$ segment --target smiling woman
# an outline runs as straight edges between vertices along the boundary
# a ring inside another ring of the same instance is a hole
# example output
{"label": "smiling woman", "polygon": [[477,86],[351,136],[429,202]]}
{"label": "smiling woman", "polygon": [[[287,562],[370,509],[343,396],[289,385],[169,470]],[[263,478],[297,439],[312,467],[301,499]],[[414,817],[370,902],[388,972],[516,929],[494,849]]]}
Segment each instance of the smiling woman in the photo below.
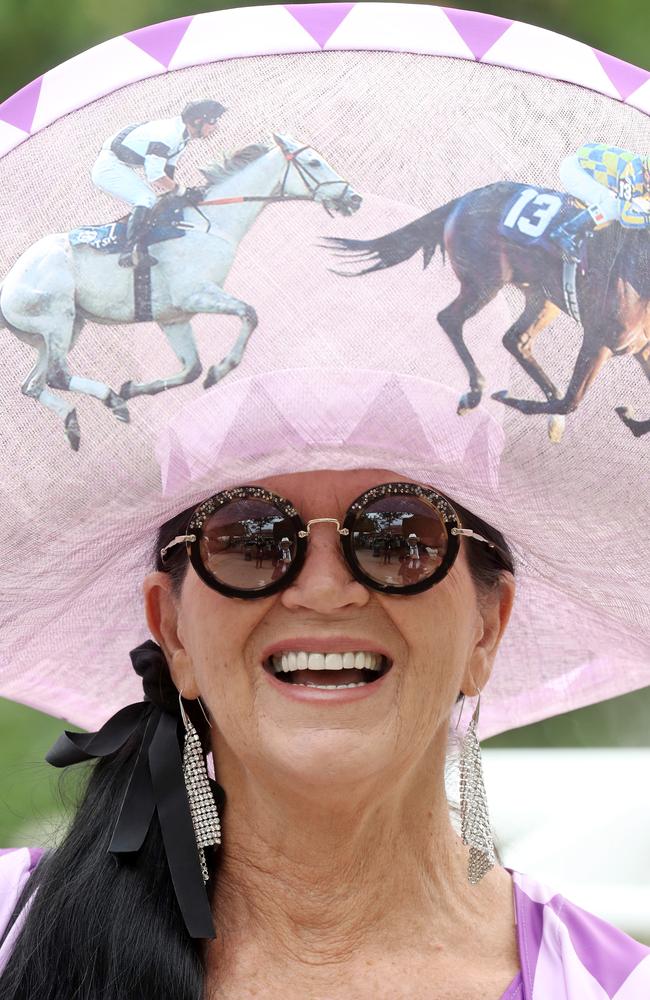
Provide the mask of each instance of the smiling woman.
{"label": "smiling woman", "polygon": [[[447,990],[458,987],[458,972],[448,964],[453,942],[461,925],[464,938],[479,921],[486,933],[473,944],[490,957],[474,986],[464,979],[465,997],[486,988],[497,998],[519,971],[510,876],[501,869],[474,895],[465,877],[470,853],[452,830],[443,783],[449,716],[459,691],[472,695],[485,686],[514,595],[513,577],[505,568],[491,590],[473,580],[464,547],[437,583],[439,559],[423,551],[421,573],[428,585],[417,594],[385,593],[386,584],[361,582],[342,550],[334,525],[350,523],[358,558],[373,550],[358,529],[368,517],[359,498],[385,483],[393,484],[392,509],[408,507],[392,473],[381,470],[326,471],[269,477],[253,485],[286,498],[307,524],[332,519],[310,529],[306,558],[272,597],[251,588],[251,600],[234,602],[190,571],[184,546],[176,557],[182,580],[157,571],[145,578],[145,602],[150,629],[163,648],[176,687],[189,699],[201,698],[216,738],[212,743],[216,772],[228,793],[228,848],[222,851],[218,881],[225,904],[218,908],[217,939],[206,952],[216,997],[246,997],[254,979],[267,995],[304,995],[304,969],[309,968],[313,995],[336,996],[363,968],[419,924],[437,929],[428,945],[410,957],[412,995],[424,994],[432,981]],[[403,975],[378,967],[369,979],[396,996]],[[431,506],[428,514],[441,545],[444,523]],[[177,533],[174,522],[160,532],[161,549]],[[407,536],[397,516],[391,517],[396,542]],[[301,963],[288,973],[287,958],[298,951]],[[428,525],[420,512],[419,532],[424,541]],[[401,519],[413,527],[419,508]],[[251,946],[243,950],[235,943],[250,936]],[[397,569],[402,545],[391,556]],[[269,872],[272,876],[273,896],[267,896]],[[228,562],[220,577],[234,571]],[[182,519],[192,525],[191,510]]]}
{"label": "smiling woman", "polygon": [[[224,11],[132,33],[57,69],[0,111],[2,206],[0,313],[7,358],[0,375],[4,420],[2,627],[0,694],[62,716],[90,731],[62,733],[46,757],[56,768],[93,761],[84,795],[61,844],[43,854],[26,848],[0,852],[0,990],[3,1000],[250,1000],[261,997],[307,1000],[641,1000],[650,990],[650,951],[529,876],[503,867],[492,840],[479,739],[648,684],[648,615],[643,600],[650,551],[638,487],[647,473],[641,440],[647,431],[648,177],[645,90],[601,53],[523,25],[425,5],[311,4]],[[458,757],[459,816],[448,799],[445,777]],[[332,268],[333,251],[357,262],[353,281]],[[573,163],[571,192],[556,190],[565,158]],[[637,361],[617,369],[621,352]]]}

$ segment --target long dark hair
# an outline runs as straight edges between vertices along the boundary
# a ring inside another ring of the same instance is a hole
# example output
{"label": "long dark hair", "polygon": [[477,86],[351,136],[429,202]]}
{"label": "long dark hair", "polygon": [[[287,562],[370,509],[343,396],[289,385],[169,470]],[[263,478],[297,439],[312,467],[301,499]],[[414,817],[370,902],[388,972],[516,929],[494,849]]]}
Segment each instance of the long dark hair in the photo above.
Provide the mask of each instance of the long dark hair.
{"label": "long dark hair", "polygon": [[[111,817],[115,817],[144,734],[148,715],[124,746],[111,756],[79,766],[89,769],[89,777],[73,820],[60,846],[46,854],[27,881],[12,915],[12,921],[38,888],[0,982],[1,1000],[158,1000],[163,996],[178,1000],[201,1000],[203,993],[203,941],[190,939],[178,908],[158,823],[154,821],[139,853],[119,862],[107,851],[112,835]],[[504,572],[513,572],[512,556],[502,535],[475,515],[454,503],[463,524],[495,543],[495,549],[474,543],[467,546],[468,564],[480,594],[496,587]],[[184,546],[178,546],[164,567],[158,553],[177,535],[184,533],[192,510],[187,509],[161,526],[156,540],[152,565],[170,574],[175,591],[179,592],[188,567]],[[200,712],[191,714],[205,750],[209,750],[208,725]],[[210,859],[214,877],[217,854]]]}

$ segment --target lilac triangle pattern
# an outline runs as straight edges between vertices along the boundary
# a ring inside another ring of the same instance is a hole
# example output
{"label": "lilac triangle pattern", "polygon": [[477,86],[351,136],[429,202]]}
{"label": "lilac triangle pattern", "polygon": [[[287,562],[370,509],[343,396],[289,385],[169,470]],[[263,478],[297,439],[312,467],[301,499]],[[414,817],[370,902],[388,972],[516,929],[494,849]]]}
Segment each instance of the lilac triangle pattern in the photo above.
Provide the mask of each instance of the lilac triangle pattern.
{"label": "lilac triangle pattern", "polygon": [[181,483],[186,484],[192,482],[192,475],[183,446],[174,428],[169,428],[163,444],[159,444],[157,455],[161,470],[163,493],[167,492],[168,488],[171,484]]}
{"label": "lilac triangle pattern", "polygon": [[629,975],[648,954],[648,948],[636,940],[631,938],[599,917],[586,911],[580,907],[560,896],[556,896],[548,904],[568,930],[571,942],[581,963],[591,974],[610,998],[614,998]]}
{"label": "lilac triangle pattern", "polygon": [[311,4],[294,4],[284,6],[318,44],[322,48],[352,9],[356,3],[315,3]]}
{"label": "lilac triangle pattern", "polygon": [[444,7],[446,15],[474,55],[477,60],[481,59],[513,23],[512,19],[505,18],[452,8]]}
{"label": "lilac triangle pattern", "polygon": [[41,76],[20,90],[0,105],[0,119],[26,132],[30,132],[32,124],[37,108],[43,77]]}
{"label": "lilac triangle pattern", "polygon": [[194,16],[190,15],[184,17],[134,30],[125,34],[128,39],[167,68],[176,51]]}
{"label": "lilac triangle pattern", "polygon": [[650,71],[632,65],[618,58],[594,49],[594,53],[614,86],[624,101],[650,78]]}

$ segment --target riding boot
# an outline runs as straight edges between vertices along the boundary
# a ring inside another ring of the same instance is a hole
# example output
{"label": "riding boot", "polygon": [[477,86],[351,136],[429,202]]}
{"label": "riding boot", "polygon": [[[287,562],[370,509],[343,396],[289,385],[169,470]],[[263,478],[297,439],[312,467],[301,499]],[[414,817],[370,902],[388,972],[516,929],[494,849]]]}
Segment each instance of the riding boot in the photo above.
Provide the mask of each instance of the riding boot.
{"label": "riding boot", "polygon": [[140,247],[137,242],[143,237],[147,230],[150,210],[147,206],[135,206],[128,220],[125,244],[123,251],[118,260],[118,264],[123,267],[133,267],[135,263],[133,255],[133,251],[137,248],[138,263],[153,266],[158,262],[156,258],[149,255],[146,247]]}
{"label": "riding boot", "polygon": [[584,209],[568,221],[553,229],[549,234],[549,237],[562,251],[564,257],[579,264],[581,256],[581,250],[585,235],[588,231],[592,231],[597,225],[590,209]]}

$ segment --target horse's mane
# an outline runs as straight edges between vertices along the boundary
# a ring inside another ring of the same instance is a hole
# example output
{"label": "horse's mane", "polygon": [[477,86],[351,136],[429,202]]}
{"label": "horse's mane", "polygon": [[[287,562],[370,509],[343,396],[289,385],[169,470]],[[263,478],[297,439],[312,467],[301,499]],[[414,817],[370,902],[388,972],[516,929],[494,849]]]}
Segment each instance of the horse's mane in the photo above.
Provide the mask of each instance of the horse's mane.
{"label": "horse's mane", "polygon": [[225,157],[223,163],[213,162],[202,168],[201,171],[210,182],[218,185],[241,170],[250,163],[258,159],[269,151],[270,147],[258,143],[248,145]]}

